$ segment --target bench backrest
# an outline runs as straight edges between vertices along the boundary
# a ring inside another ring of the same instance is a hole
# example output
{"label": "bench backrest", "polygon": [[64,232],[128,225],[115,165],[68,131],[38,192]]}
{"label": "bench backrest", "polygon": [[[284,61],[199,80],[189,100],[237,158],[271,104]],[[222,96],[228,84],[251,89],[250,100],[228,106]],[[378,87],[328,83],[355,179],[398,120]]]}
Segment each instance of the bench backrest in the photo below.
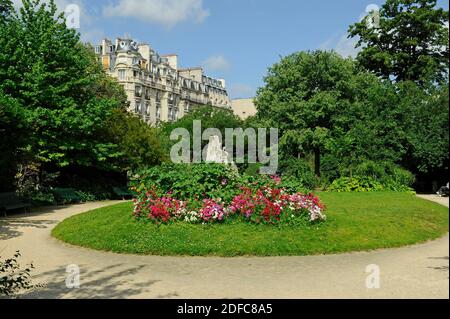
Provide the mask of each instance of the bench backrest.
{"label": "bench backrest", "polygon": [[0,193],[0,204],[11,204],[22,203],[22,200],[18,197],[16,193],[12,192],[10,193]]}

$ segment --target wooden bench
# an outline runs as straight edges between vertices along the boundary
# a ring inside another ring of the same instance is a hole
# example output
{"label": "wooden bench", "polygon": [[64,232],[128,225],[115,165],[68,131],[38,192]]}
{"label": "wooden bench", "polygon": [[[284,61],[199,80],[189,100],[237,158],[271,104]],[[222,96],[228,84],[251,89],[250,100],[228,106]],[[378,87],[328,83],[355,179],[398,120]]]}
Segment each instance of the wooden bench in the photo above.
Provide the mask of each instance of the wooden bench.
{"label": "wooden bench", "polygon": [[9,211],[24,209],[26,213],[27,209],[28,208],[32,206],[31,204],[19,198],[16,193],[12,192],[10,193],[0,193],[0,212],[2,212],[6,217],[6,213]]}
{"label": "wooden bench", "polygon": [[113,191],[115,195],[122,199],[132,198],[133,194],[129,191],[120,187],[113,187]]}
{"label": "wooden bench", "polygon": [[81,200],[79,196],[76,194],[74,189],[68,188],[53,188],[52,191],[58,204],[80,203]]}

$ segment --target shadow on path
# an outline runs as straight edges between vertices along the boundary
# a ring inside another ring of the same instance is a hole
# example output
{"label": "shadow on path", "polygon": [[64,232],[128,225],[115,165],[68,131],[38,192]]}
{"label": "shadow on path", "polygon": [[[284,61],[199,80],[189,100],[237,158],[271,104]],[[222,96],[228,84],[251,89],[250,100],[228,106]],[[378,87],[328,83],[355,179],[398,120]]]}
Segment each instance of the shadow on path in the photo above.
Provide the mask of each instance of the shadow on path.
{"label": "shadow on path", "polygon": [[58,221],[54,220],[34,220],[30,219],[30,220],[25,219],[13,218],[6,218],[0,220],[0,240],[6,240],[17,237],[21,236],[24,232],[18,229],[29,228],[45,229],[58,223]]}
{"label": "shadow on path", "polygon": [[65,266],[53,271],[49,271],[38,275],[33,278],[33,283],[38,284],[44,282],[44,285],[32,291],[23,294],[18,298],[23,299],[57,299],[61,298],[80,299],[108,299],[131,298],[144,292],[148,292],[151,286],[160,281],[140,277],[138,273],[147,266],[142,265],[130,267],[123,264],[118,264],[92,270],[87,270],[87,266],[80,264],[80,288],[71,289],[66,287],[66,279],[69,275],[66,271]]}
{"label": "shadow on path", "polygon": [[447,257],[431,257],[428,259],[439,260],[446,260],[447,262],[447,264],[442,266],[431,266],[427,268],[438,270],[441,271],[449,271],[449,266],[448,262],[449,260],[449,256],[445,256]]}

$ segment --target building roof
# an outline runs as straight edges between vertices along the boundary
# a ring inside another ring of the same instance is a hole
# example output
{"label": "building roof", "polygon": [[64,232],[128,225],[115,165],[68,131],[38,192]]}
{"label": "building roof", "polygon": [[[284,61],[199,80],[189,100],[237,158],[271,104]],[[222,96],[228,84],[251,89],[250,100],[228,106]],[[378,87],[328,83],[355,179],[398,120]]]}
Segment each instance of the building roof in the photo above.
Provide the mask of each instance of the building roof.
{"label": "building roof", "polygon": [[180,71],[188,71],[199,70],[203,70],[203,68],[201,67],[192,67],[190,68],[182,68],[177,70]]}

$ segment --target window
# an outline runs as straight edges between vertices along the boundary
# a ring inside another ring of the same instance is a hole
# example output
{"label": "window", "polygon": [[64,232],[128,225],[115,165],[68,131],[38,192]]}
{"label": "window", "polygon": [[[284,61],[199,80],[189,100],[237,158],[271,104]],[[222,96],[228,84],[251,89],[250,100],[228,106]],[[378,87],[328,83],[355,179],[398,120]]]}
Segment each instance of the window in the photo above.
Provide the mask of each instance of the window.
{"label": "window", "polygon": [[119,80],[124,81],[126,78],[126,70],[121,69],[121,70],[118,71],[119,76]]}
{"label": "window", "polygon": [[136,100],[135,103],[135,113],[140,113],[141,109],[141,104],[140,100]]}
{"label": "window", "polygon": [[95,49],[95,53],[100,54],[102,50],[102,47],[100,46],[96,46]]}
{"label": "window", "polygon": [[114,47],[115,46],[111,45],[109,47],[109,53],[113,53],[114,51]]}
{"label": "window", "polygon": [[142,87],[140,86],[136,86],[135,89],[135,95],[140,97],[142,94]]}

